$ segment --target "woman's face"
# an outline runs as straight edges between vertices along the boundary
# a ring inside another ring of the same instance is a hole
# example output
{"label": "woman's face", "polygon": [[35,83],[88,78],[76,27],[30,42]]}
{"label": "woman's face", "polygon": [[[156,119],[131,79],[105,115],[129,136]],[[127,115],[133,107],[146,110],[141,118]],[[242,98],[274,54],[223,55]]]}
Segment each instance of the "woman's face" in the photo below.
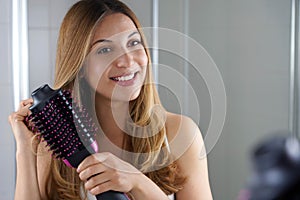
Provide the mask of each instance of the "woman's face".
{"label": "woman's face", "polygon": [[139,32],[131,19],[125,15],[120,13],[114,13],[103,18],[96,28],[95,35],[91,42],[92,47],[90,52],[86,59],[84,69],[85,78],[98,95],[111,100],[124,101],[129,101],[137,98],[144,83],[147,68],[148,60]]}

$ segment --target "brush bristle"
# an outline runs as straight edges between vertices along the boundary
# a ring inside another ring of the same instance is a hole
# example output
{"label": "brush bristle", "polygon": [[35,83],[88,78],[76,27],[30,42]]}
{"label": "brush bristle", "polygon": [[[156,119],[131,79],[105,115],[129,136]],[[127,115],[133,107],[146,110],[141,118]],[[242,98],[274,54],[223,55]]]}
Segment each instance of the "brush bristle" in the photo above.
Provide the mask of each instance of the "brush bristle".
{"label": "brush bristle", "polygon": [[67,159],[78,152],[90,145],[94,142],[93,138],[97,130],[91,119],[85,110],[81,108],[73,102],[74,105],[72,107],[72,102],[71,93],[67,91],[58,90],[57,94],[56,94],[46,101],[44,107],[38,111],[32,112],[30,119],[34,124],[49,147],[49,148],[54,154],[56,158]]}

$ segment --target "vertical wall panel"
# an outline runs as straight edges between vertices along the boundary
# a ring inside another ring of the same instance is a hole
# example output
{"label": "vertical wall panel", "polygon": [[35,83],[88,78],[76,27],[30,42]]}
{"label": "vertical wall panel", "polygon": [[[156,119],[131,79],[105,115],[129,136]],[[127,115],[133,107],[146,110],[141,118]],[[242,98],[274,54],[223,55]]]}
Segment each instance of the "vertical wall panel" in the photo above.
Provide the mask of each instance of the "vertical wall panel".
{"label": "vertical wall panel", "polygon": [[37,88],[45,83],[51,84],[52,80],[51,79],[50,60],[49,55],[50,57],[49,50],[49,33],[48,29],[33,29],[29,30],[29,54],[30,66],[29,70],[30,88],[30,92]]}
{"label": "vertical wall panel", "polygon": [[29,29],[40,29],[42,28],[47,29],[49,26],[49,21],[50,16],[49,7],[50,4],[48,0],[28,0],[28,23]]}
{"label": "vertical wall panel", "polygon": [[29,42],[29,88],[30,92],[31,92],[40,86],[46,83],[50,84],[52,83],[50,71],[49,44],[49,40],[50,20],[52,15],[50,12],[50,0],[28,0],[28,24],[29,28],[28,32]]}
{"label": "vertical wall panel", "polygon": [[11,38],[10,34],[11,34],[10,26],[8,22],[6,23],[0,23],[0,45],[1,43],[0,52],[0,75],[1,73],[0,85],[3,85],[12,84],[12,79],[11,72],[12,74],[10,55],[11,57],[11,41],[10,43]]}
{"label": "vertical wall panel", "polygon": [[152,19],[152,15],[151,11],[152,7],[152,0],[143,0],[143,2],[134,0],[125,0],[121,1],[123,2],[132,9],[137,16],[140,21],[142,26],[145,27],[151,27]]}
{"label": "vertical wall panel", "polygon": [[6,0],[0,0],[0,23],[6,23],[10,22],[10,10],[11,6],[10,1]]}
{"label": "vertical wall panel", "polygon": [[0,0],[0,66],[0,125],[1,129],[0,138],[0,156],[2,161],[0,167],[0,200],[13,199],[15,179],[15,151],[14,138],[10,126],[8,122],[8,116],[13,110],[13,89],[12,82],[11,47],[11,0]]}
{"label": "vertical wall panel", "polygon": [[213,151],[209,154],[210,174],[215,199],[235,199],[244,185],[250,168],[249,157],[250,150],[256,142],[270,132],[288,129],[289,75],[289,36],[290,14],[290,1],[277,1],[264,0],[244,1],[234,0],[228,1],[214,0],[191,1],[190,20],[190,35],[207,49],[219,68],[223,77],[227,94],[227,119],[221,137]]}
{"label": "vertical wall panel", "polygon": [[[1,111],[0,114],[0,125],[1,129],[0,138],[0,156],[2,161],[0,167],[0,200],[4,200],[13,199],[15,182],[15,150],[14,137],[8,122],[8,116],[13,110],[13,89],[12,85],[8,84],[0,84],[0,93],[1,91],[0,100]],[[1,72],[0,78],[5,78]]]}
{"label": "vertical wall panel", "polygon": [[[79,0],[63,0],[65,1],[58,0],[48,0],[50,5],[49,9],[50,27],[52,29],[59,29],[59,28],[64,16],[71,6]],[[46,0],[42,0],[44,1]]]}
{"label": "vertical wall panel", "polygon": [[[251,1],[229,0],[201,0],[199,1],[189,1],[189,36],[193,38],[206,49],[219,68],[223,78],[227,95],[227,116],[224,128],[217,144],[208,155],[211,184],[215,199],[235,199],[242,188],[250,169],[249,158],[249,151],[254,144],[268,133],[278,130],[288,130],[289,53],[290,1],[258,0]],[[182,22],[184,18],[181,6],[182,2],[164,0],[160,2],[160,26],[182,31],[184,26]],[[203,81],[192,69],[189,74],[189,80],[197,93],[200,107],[200,128],[204,135],[210,119],[210,97]],[[165,62],[176,69],[180,69],[180,63],[170,59],[173,55],[160,54],[160,62]],[[160,76],[168,77],[168,73]],[[190,105],[191,110],[193,105]]]}

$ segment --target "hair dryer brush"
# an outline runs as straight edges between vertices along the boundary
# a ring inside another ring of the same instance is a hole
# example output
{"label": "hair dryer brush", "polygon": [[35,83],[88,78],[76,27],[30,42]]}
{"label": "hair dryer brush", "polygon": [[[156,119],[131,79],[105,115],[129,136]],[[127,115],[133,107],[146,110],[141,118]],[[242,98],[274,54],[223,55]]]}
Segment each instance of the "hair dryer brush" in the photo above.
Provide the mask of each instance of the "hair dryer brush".
{"label": "hair dryer brush", "polygon": [[286,131],[267,138],[256,145],[252,152],[252,172],[248,178],[246,188],[241,193],[239,200],[300,200],[300,193],[299,189],[300,185],[300,142],[296,137],[290,136]]}
{"label": "hair dryer brush", "polygon": [[[98,151],[98,147],[96,142],[93,137],[96,131],[97,130],[86,112],[78,106],[72,104],[71,93],[67,91],[59,89],[60,90],[53,90],[47,84],[34,91],[31,95],[33,99],[33,105],[29,108],[32,113],[29,117],[29,119],[34,125],[40,133],[43,139],[44,139],[56,158],[61,159],[67,166],[77,168],[80,163],[88,156]],[[127,200],[129,199],[126,194],[114,191],[109,191],[96,195],[97,200]]]}

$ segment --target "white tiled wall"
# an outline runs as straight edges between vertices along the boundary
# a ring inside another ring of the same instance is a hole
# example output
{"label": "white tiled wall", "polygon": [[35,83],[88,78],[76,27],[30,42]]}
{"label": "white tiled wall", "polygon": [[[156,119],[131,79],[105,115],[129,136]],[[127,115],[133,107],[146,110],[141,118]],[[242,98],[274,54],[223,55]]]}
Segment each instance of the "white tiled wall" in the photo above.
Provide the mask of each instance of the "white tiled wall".
{"label": "white tiled wall", "polygon": [[42,28],[47,29],[49,26],[49,4],[50,4],[48,0],[28,0],[28,25],[30,29],[35,28]]}
{"label": "white tiled wall", "polygon": [[[49,0],[49,11],[50,15],[49,20],[50,27],[53,29],[59,29],[59,28],[64,16],[69,8],[76,2],[79,0],[66,0],[62,1],[60,0]],[[42,0],[44,1],[46,0]]]}
{"label": "white tiled wall", "polygon": [[15,175],[15,166],[14,139],[13,134],[7,120],[8,116],[13,110],[13,97],[12,82],[11,59],[11,24],[10,26],[11,18],[11,0],[0,0],[0,125],[1,129],[0,136],[0,156],[1,160],[0,171],[0,200],[4,200],[13,199],[14,185]]}
{"label": "white tiled wall", "polygon": [[0,23],[8,23],[10,20],[10,9],[11,5],[10,2],[12,1],[4,0],[0,0]]}
{"label": "white tiled wall", "polygon": [[[189,12],[188,16],[189,36],[205,48],[219,69],[225,85],[227,100],[227,109],[225,125],[216,145],[212,148],[206,144],[209,149],[208,160],[212,192],[215,200],[226,199],[236,199],[239,192],[245,185],[246,179],[250,171],[249,154],[255,143],[269,133],[288,129],[289,77],[289,49],[290,27],[290,15],[291,1],[271,0],[253,0],[249,1],[231,0],[205,0],[185,1],[164,0],[159,2],[160,16],[160,26],[182,31],[183,27],[183,3],[189,2]],[[189,81],[197,95],[200,108],[200,129],[206,136],[208,124],[212,122],[211,110],[215,105],[210,105],[211,97],[205,87],[209,83],[201,82],[202,77],[196,69],[200,71],[205,68],[189,65]],[[171,59],[165,55],[160,54],[160,62],[164,62],[178,71],[181,63],[176,64],[177,59]],[[196,104],[189,103],[189,109],[196,108]],[[168,74],[159,74],[159,76],[168,78]],[[190,59],[194,53],[190,51]]]}
{"label": "white tiled wall", "polygon": [[58,30],[64,16],[67,11],[73,3],[78,0],[67,0],[63,1],[57,0],[28,0],[28,24],[29,28],[28,32],[29,36],[29,66],[30,70],[29,77],[30,91],[32,91],[38,87],[46,83],[53,85],[55,64],[56,45],[57,41]]}
{"label": "white tiled wall", "polygon": [[[0,200],[6,200],[13,199],[14,188],[15,180],[15,150],[14,139],[13,134],[7,120],[8,115],[12,112],[13,108],[13,102],[12,98],[13,94],[12,86],[9,84],[1,84],[0,87],[1,96],[0,99],[1,110],[0,115],[0,125],[1,129],[0,138],[0,156],[1,160],[0,171]],[[1,73],[0,77],[5,78]],[[4,48],[2,45],[0,48]],[[1,69],[2,67],[4,65],[1,65]]]}
{"label": "white tiled wall", "polygon": [[51,78],[49,58],[49,8],[49,0],[28,0],[28,22],[29,30],[28,28],[29,46],[29,90],[32,91],[45,83],[51,84]]}
{"label": "white tiled wall", "polygon": [[10,34],[11,32],[9,23],[0,23],[0,42],[1,46],[0,51],[0,66],[1,78],[2,76],[4,77],[0,79],[0,85],[3,85],[12,84],[11,69],[12,68],[8,66],[11,64],[11,60],[9,58],[11,54],[11,45],[10,41],[11,37]]}
{"label": "white tiled wall", "polygon": [[30,87],[31,91],[45,82],[46,83],[50,83],[51,81],[51,67],[49,57],[50,57],[49,50],[49,31],[45,29],[43,29],[31,30],[33,29],[29,30],[29,38],[35,38],[29,40],[29,61],[30,65],[29,69],[30,69],[29,73]]}
{"label": "white tiled wall", "polygon": [[[236,199],[239,192],[245,185],[246,179],[250,171],[250,152],[254,145],[268,134],[281,130],[288,130],[289,78],[289,49],[290,27],[290,15],[291,1],[271,0],[255,0],[247,1],[233,0],[229,1],[211,0],[200,0],[198,1],[190,1],[190,36],[194,38],[205,47],[216,63],[223,78],[227,94],[227,113],[224,129],[218,142],[209,155],[211,181],[215,199]],[[193,79],[194,84],[197,79]]]}

